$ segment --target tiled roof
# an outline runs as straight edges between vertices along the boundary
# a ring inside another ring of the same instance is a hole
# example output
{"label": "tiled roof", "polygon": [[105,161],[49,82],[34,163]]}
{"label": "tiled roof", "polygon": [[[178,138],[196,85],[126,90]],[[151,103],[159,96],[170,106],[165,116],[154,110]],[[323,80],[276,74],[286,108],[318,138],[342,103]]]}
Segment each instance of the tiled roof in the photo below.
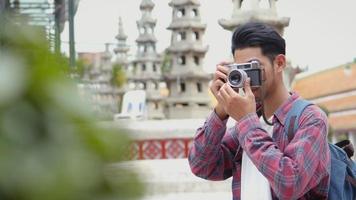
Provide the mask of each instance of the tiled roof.
{"label": "tiled roof", "polygon": [[292,86],[292,90],[296,91],[300,96],[306,99],[314,100],[319,106],[327,108],[330,113],[329,118],[329,122],[332,128],[337,132],[341,132],[349,130],[356,130],[356,114],[336,115],[335,113],[339,111],[348,111],[356,109],[356,96],[354,91],[356,91],[356,63],[344,65],[317,73],[302,77],[297,77]]}
{"label": "tiled roof", "polygon": [[[292,86],[293,90],[298,92],[302,96],[307,99],[311,99],[315,98],[329,95],[346,91],[356,89],[356,63],[351,63],[353,64],[348,64],[344,65],[317,73],[305,77],[299,78],[298,75]],[[348,66],[348,69],[345,67]]]}
{"label": "tiled roof", "polygon": [[329,117],[329,122],[332,127],[335,131],[340,132],[350,130],[356,130],[356,114],[352,114],[354,115],[337,116],[333,116]]}
{"label": "tiled roof", "polygon": [[[319,105],[320,105],[327,108],[329,112],[333,112],[338,111],[352,109],[356,108],[356,95],[351,95],[353,96],[349,96],[332,100],[320,102]],[[356,121],[355,122],[356,124]]]}

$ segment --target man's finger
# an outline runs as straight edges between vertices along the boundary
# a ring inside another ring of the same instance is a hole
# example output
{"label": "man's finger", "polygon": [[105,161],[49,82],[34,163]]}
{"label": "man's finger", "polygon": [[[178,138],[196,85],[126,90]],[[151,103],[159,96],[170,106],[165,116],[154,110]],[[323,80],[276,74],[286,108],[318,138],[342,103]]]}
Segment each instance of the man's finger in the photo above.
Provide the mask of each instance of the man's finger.
{"label": "man's finger", "polygon": [[224,97],[225,100],[229,98],[229,94],[227,92],[225,88],[225,84],[224,84],[219,91],[223,99]]}
{"label": "man's finger", "polygon": [[221,80],[219,79],[215,81],[216,88],[217,86],[219,90],[225,83]]}
{"label": "man's finger", "polygon": [[217,80],[216,80],[212,83],[213,85],[213,87],[215,87],[219,89],[222,87],[220,86],[222,86],[226,83],[219,79]]}
{"label": "man's finger", "polygon": [[214,80],[218,80],[219,79],[223,81],[225,81],[227,77],[227,75],[222,72],[217,70],[216,72],[215,70],[214,79]]}
{"label": "man's finger", "polygon": [[251,88],[250,83],[251,79],[249,78],[248,77],[244,84],[244,88],[245,94],[248,96],[252,96],[250,95],[254,96],[252,91]]}
{"label": "man's finger", "polygon": [[221,94],[221,92],[219,91],[216,97],[218,102],[220,102],[224,104],[225,104],[225,101]]}
{"label": "man's finger", "polygon": [[239,93],[235,91],[229,84],[225,84],[226,86],[225,90],[226,90],[229,95],[232,96],[237,94]]}
{"label": "man's finger", "polygon": [[227,75],[229,70],[229,68],[230,67],[226,66],[226,64],[224,65],[217,65],[217,71],[219,71]]}
{"label": "man's finger", "polygon": [[218,62],[217,66],[220,65],[225,65],[232,64],[234,62],[223,61],[219,63]]}
{"label": "man's finger", "polygon": [[217,81],[216,79],[213,83],[212,87],[215,91],[219,91],[222,86],[223,86],[224,82],[219,79]]}

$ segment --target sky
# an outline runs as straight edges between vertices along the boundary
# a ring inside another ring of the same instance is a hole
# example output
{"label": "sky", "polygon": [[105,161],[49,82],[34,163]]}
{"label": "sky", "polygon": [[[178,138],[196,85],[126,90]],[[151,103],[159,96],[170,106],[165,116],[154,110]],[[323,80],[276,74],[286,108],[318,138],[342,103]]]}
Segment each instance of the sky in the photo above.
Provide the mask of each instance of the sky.
{"label": "sky", "polygon": [[[287,57],[291,62],[293,66],[308,67],[309,72],[315,72],[350,62],[356,58],[356,0],[278,0],[277,5],[277,12],[280,17],[290,17],[290,23],[283,33],[287,46]],[[127,43],[130,47],[130,57],[134,56],[136,52],[136,40],[138,36],[136,21],[142,17],[139,8],[141,0],[80,0],[79,6],[75,19],[76,52],[95,52],[104,51],[105,47],[104,43],[111,43],[111,50],[117,42],[115,38],[118,32],[118,25],[119,17],[122,17],[124,30],[128,37]],[[203,23],[208,25],[203,39],[204,45],[210,46],[204,61],[204,69],[208,72],[213,72],[217,63],[231,59],[230,46],[231,32],[223,29],[218,23],[219,18],[230,19],[232,12],[232,0],[200,0],[201,4],[200,12]],[[171,22],[171,8],[168,4],[171,0],[151,0],[156,4],[152,14],[157,20],[155,34],[158,40],[157,45],[157,52],[161,54],[170,44],[171,32],[167,28]],[[68,30],[67,25],[62,34],[62,51],[68,52]],[[261,0],[261,5],[265,5],[268,0]]]}

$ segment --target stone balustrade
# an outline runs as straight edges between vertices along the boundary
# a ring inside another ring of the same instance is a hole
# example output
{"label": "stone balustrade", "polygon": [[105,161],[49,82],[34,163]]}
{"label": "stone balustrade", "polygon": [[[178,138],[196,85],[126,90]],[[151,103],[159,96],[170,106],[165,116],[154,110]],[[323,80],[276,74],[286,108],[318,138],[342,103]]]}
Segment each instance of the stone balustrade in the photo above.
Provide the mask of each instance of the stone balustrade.
{"label": "stone balustrade", "polygon": [[134,141],[130,147],[130,153],[129,158],[132,160],[142,160],[165,159],[170,159],[187,158],[189,149],[191,147],[193,138],[197,128],[201,126],[204,122],[204,119],[184,119],[180,120],[145,120],[141,121],[127,120],[121,120],[110,123],[103,123],[105,126],[117,129],[125,130]]}

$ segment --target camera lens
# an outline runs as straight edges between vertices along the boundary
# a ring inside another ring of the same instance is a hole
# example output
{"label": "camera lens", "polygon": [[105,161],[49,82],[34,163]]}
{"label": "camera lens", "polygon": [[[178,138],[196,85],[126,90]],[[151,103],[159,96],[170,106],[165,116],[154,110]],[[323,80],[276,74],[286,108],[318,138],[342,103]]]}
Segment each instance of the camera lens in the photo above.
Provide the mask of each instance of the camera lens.
{"label": "camera lens", "polygon": [[240,71],[235,71],[231,72],[231,73],[229,77],[229,82],[232,84],[230,85],[234,85],[236,86],[240,84],[241,80],[241,75]]}
{"label": "camera lens", "polygon": [[243,87],[243,85],[247,77],[248,77],[245,71],[240,69],[233,69],[229,72],[228,77],[228,82],[231,87],[235,88],[239,88]]}

